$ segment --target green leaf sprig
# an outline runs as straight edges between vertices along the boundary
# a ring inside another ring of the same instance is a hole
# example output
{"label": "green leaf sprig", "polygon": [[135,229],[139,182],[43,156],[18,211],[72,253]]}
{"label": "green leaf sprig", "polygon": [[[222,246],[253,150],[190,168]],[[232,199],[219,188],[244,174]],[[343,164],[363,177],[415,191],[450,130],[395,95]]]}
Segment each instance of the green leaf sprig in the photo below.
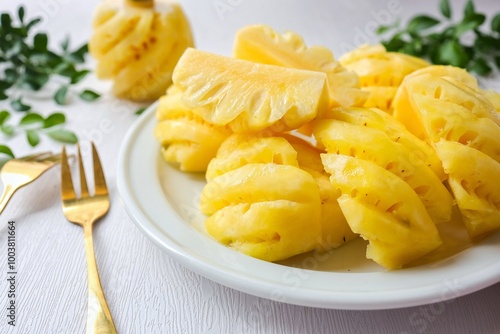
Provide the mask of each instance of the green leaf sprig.
{"label": "green leaf sprig", "polygon": [[[452,22],[452,10],[449,0],[441,0],[439,5],[440,13],[444,18],[440,19],[427,15],[419,15],[411,18],[406,27],[400,28],[398,23],[378,27],[377,32],[380,36],[392,31],[392,36],[382,42],[388,51],[401,52],[430,60],[433,64],[450,65],[465,68],[482,76],[490,74],[495,66],[500,70],[500,13],[495,14],[491,20],[490,27],[491,33],[486,33],[481,29],[486,20],[486,15],[476,11],[473,1],[468,0],[463,11],[463,18],[457,23]],[[469,34],[474,38],[465,40],[464,35]]]}
{"label": "green leaf sprig", "polygon": [[[0,78],[0,100],[9,99],[12,108],[17,111],[26,112],[31,110],[31,106],[23,101],[22,93],[26,90],[39,91],[53,78],[57,79],[60,83],[60,87],[53,97],[57,104],[62,105],[66,103],[69,87],[78,83],[91,71],[82,67],[88,50],[87,43],[71,51],[69,37],[60,44],[61,51],[56,51],[49,48],[49,38],[47,34],[42,32],[34,32],[33,29],[42,19],[36,18],[26,21],[24,7],[20,6],[18,10],[17,18],[13,18],[8,12],[0,13],[0,71],[4,71]],[[95,100],[100,95],[87,89],[78,94],[85,101]],[[92,98],[87,97],[92,94]]]}
{"label": "green leaf sprig", "polygon": [[[77,143],[78,139],[74,132],[63,128],[63,127],[66,122],[66,118],[64,114],[60,112],[55,112],[45,117],[35,112],[28,112],[22,117],[16,125],[9,124],[9,121],[12,115],[6,110],[2,110],[0,113],[0,131],[6,136],[11,137],[17,134],[24,133],[29,144],[33,147],[37,146],[39,144],[41,135],[45,135],[54,140],[65,143],[73,144]],[[6,145],[0,145],[0,149],[3,146],[5,150],[0,152],[12,156],[6,148],[10,150]]]}

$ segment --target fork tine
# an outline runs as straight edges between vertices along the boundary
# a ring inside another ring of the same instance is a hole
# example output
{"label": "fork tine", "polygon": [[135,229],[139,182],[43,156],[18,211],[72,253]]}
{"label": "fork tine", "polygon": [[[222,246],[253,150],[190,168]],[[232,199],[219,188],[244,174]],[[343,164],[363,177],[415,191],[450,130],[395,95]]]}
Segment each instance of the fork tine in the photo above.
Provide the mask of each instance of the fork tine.
{"label": "fork tine", "polygon": [[81,198],[84,198],[89,197],[89,193],[86,178],[85,171],[83,165],[80,147],[79,143],[77,146],[78,150],[78,156],[79,172],[81,191]]}
{"label": "fork tine", "polygon": [[62,200],[68,200],[75,199],[76,195],[74,189],[72,180],[71,173],[66,153],[65,146],[63,146],[61,157],[61,184]]}
{"label": "fork tine", "polygon": [[99,156],[95,147],[94,143],[92,141],[91,146],[92,144],[93,166],[94,175],[95,191],[95,195],[107,195],[108,193],[105,178],[100,160]]}

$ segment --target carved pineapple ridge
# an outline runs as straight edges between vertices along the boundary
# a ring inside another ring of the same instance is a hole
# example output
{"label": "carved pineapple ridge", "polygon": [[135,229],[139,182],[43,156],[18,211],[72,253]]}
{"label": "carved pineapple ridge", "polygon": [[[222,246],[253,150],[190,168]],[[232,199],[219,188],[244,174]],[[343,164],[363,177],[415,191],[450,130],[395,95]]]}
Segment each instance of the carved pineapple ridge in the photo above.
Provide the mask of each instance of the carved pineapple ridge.
{"label": "carved pineapple ridge", "polygon": [[93,26],[94,32],[89,42],[89,50],[97,62],[96,75],[102,79],[108,79],[114,82],[113,91],[115,95],[137,101],[144,101],[156,99],[164,94],[171,81],[172,72],[178,60],[186,48],[194,45],[189,24],[179,4],[165,0],[147,1],[133,0],[117,1],[105,0],[99,4],[94,15]]}

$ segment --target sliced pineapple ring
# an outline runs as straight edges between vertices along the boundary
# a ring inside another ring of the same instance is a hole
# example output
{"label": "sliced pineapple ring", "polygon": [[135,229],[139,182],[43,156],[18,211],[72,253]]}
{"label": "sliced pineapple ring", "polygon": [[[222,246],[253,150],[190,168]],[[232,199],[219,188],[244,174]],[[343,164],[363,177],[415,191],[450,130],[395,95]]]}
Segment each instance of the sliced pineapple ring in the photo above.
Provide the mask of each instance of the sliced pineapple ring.
{"label": "sliced pineapple ring", "polygon": [[161,98],[159,104],[157,111],[157,118],[159,121],[155,128],[155,136],[162,146],[162,154],[164,159],[168,162],[179,164],[180,170],[188,172],[202,172],[206,170],[209,163],[216,154],[221,143],[230,135],[230,131],[223,127],[217,127],[206,122],[194,113],[182,103],[182,94],[177,87],[173,86],[168,90],[168,94]]}
{"label": "sliced pineapple ring", "polygon": [[441,141],[436,144],[437,153],[442,160],[445,171],[449,174],[449,183],[455,197],[458,206],[464,218],[464,222],[472,239],[500,228],[500,188],[499,184],[500,168],[500,163],[494,160],[487,155],[474,148],[454,142],[445,141]]}
{"label": "sliced pineapple ring", "polygon": [[439,100],[419,94],[414,94],[413,97],[415,104],[422,116],[427,135],[432,142],[437,142],[442,139],[459,143],[481,151],[500,163],[500,127],[489,118],[479,117],[475,115],[464,107],[453,103]]}
{"label": "sliced pineapple ring", "polygon": [[442,243],[435,226],[422,203],[411,187],[397,176],[371,162],[346,156],[333,154],[322,154],[322,160],[326,170],[331,174],[331,183],[343,192],[338,201],[341,208],[352,230],[370,242],[367,251],[367,256],[388,269],[397,269],[427,253],[437,248]]}
{"label": "sliced pineapple ring", "polygon": [[332,106],[362,106],[368,97],[368,93],[361,90],[358,76],[353,72],[346,69],[337,62],[329,49],[321,46],[307,47],[302,37],[295,33],[290,31],[280,34],[267,25],[251,25],[240,29],[236,34],[233,49],[233,55],[237,58],[265,64],[322,72],[326,72]]}
{"label": "sliced pineapple ring", "polygon": [[450,220],[452,211],[452,197],[446,188],[432,170],[413,154],[410,150],[400,143],[393,141],[383,132],[379,130],[335,120],[321,120],[315,122],[314,134],[319,144],[325,147],[328,153],[339,154],[370,161],[394,174],[407,183],[419,197],[434,222],[446,222]]}
{"label": "sliced pineapple ring", "polygon": [[173,81],[183,92],[183,101],[209,123],[220,126],[228,125],[234,132],[256,132],[272,126],[273,131],[280,132],[297,128],[310,121],[321,111],[327,108],[329,100],[325,73],[308,71],[254,63],[247,61],[217,55],[193,49],[188,49],[178,62],[173,75]]}
{"label": "sliced pineapple ring", "polygon": [[278,261],[317,248],[318,243],[321,239],[321,207],[318,186],[311,175],[297,167],[272,164],[249,164],[212,179],[203,189],[200,206],[202,212],[211,216],[206,221],[207,231],[218,241],[251,256],[270,261]]}

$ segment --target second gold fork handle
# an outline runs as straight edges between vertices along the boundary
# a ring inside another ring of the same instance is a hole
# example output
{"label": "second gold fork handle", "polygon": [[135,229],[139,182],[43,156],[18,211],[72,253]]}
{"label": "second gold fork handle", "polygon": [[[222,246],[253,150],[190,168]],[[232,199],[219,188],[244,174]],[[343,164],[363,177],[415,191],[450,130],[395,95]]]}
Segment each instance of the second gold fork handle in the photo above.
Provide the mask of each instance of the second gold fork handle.
{"label": "second gold fork handle", "polygon": [[102,289],[94,253],[92,234],[92,224],[84,224],[84,233],[86,254],[88,277],[88,299],[87,322],[86,334],[112,334],[116,333],[116,329]]}
{"label": "second gold fork handle", "polygon": [[5,187],[1,197],[0,198],[0,214],[2,213],[12,196],[16,191],[18,188],[11,186],[13,185],[7,184]]}

